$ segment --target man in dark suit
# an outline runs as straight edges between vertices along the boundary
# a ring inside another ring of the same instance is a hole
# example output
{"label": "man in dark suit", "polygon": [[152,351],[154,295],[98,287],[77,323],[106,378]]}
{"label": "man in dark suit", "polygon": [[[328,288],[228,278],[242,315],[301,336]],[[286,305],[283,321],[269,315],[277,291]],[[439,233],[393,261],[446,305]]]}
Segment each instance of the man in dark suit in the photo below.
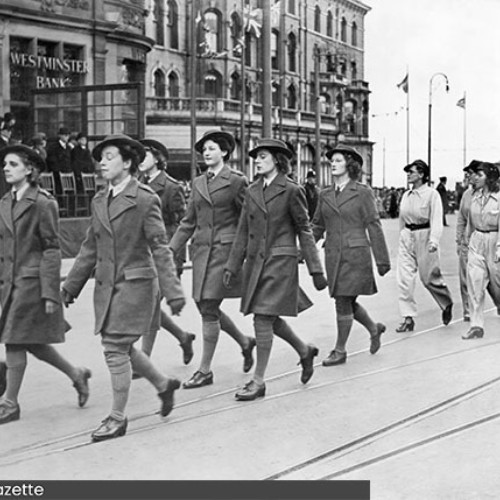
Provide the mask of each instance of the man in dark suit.
{"label": "man in dark suit", "polygon": [[61,183],[59,175],[60,172],[72,172],[71,163],[71,149],[68,143],[70,135],[70,130],[66,127],[61,127],[58,132],[58,140],[50,144],[47,150],[47,157],[46,162],[48,171],[54,173],[54,178],[56,190],[58,194],[62,193]]}
{"label": "man in dark suit", "polygon": [[71,151],[71,170],[73,171],[75,178],[77,190],[79,192],[83,192],[82,173],[94,173],[94,163],[92,159],[91,154],[87,146],[88,139],[86,133],[80,132],[76,137],[77,143]]}
{"label": "man in dark suit", "polygon": [[447,178],[448,177],[444,176],[439,178],[440,182],[436,188],[440,196],[443,209],[443,226],[447,226],[448,225],[446,219],[446,214],[448,210],[448,196],[446,187],[447,179]]}

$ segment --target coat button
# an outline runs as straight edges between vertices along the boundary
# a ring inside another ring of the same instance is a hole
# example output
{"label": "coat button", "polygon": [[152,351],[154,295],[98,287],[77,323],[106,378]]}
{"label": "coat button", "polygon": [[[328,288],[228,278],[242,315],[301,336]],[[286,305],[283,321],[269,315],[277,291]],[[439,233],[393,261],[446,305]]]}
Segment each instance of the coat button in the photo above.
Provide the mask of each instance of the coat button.
{"label": "coat button", "polygon": [[97,283],[98,285],[102,285],[102,281],[98,280]]}
{"label": "coat button", "polygon": [[254,239],[254,235],[252,234],[250,234],[249,237],[250,239]]}
{"label": "coat button", "polygon": [[260,254],[259,252],[259,257],[262,258],[264,258],[264,254],[261,252]]}

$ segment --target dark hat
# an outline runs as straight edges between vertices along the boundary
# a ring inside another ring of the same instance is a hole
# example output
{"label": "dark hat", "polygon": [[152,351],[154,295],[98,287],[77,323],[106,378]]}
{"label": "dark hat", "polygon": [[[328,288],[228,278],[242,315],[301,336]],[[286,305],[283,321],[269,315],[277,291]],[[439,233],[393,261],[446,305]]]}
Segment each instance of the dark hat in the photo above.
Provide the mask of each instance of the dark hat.
{"label": "dark hat", "polygon": [[17,144],[8,146],[0,151],[0,162],[3,163],[5,156],[10,153],[17,154],[25,154],[31,163],[40,171],[45,170],[46,166],[44,159],[34,150],[26,145],[21,144]]}
{"label": "dark hat", "polygon": [[157,151],[164,157],[165,161],[167,161],[169,157],[169,153],[167,148],[160,142],[156,140],[152,139],[143,139],[139,141],[144,147],[153,149]]}
{"label": "dark hat", "polygon": [[309,170],[306,176],[306,178],[316,177],[316,175],[315,171],[311,170]]}
{"label": "dark hat", "polygon": [[225,145],[220,148],[227,151],[229,156],[235,149],[235,140],[233,136],[229,133],[221,130],[209,130],[196,142],[195,146],[195,150],[201,154],[203,151],[203,147],[204,143],[208,140],[213,140],[218,143],[222,141]]}
{"label": "dark hat", "polygon": [[421,170],[424,175],[427,176],[429,175],[429,168],[427,164],[422,160],[418,159],[409,164],[405,166],[403,170],[407,172],[414,166],[415,166],[420,170]]}
{"label": "dark hat", "polygon": [[71,135],[71,132],[69,128],[63,126],[59,128],[58,135]]}
{"label": "dark hat", "polygon": [[478,166],[476,171],[482,171],[485,173],[486,177],[495,181],[499,179],[500,173],[498,168],[495,164],[488,162],[481,162]]}
{"label": "dark hat", "polygon": [[447,178],[446,176],[442,176],[438,178],[440,179],[439,180],[442,182],[447,182]]}
{"label": "dark hat", "polygon": [[96,161],[100,161],[101,159],[103,149],[108,146],[122,146],[127,145],[131,147],[136,153],[138,155],[139,163],[142,163],[145,157],[145,150],[143,146],[139,141],[135,140],[128,136],[121,134],[116,135],[112,135],[108,136],[102,141],[95,146],[92,152],[92,156]]}
{"label": "dark hat", "polygon": [[326,153],[326,158],[331,159],[334,153],[338,152],[344,154],[350,155],[362,165],[363,165],[363,159],[360,153],[353,148],[349,146],[339,144],[336,146],[329,149]]}
{"label": "dark hat", "polygon": [[258,151],[264,149],[268,150],[272,152],[280,152],[289,158],[292,158],[293,152],[287,147],[286,143],[280,140],[276,139],[267,138],[263,138],[258,141],[256,146],[251,150],[247,153],[253,158],[257,156]]}
{"label": "dark hat", "polygon": [[78,140],[83,137],[88,138],[88,135],[84,132],[80,132],[76,135],[76,139]]}
{"label": "dark hat", "polygon": [[463,172],[470,171],[475,173],[477,170],[478,165],[479,166],[481,162],[478,160],[472,160],[467,166],[463,168]]}

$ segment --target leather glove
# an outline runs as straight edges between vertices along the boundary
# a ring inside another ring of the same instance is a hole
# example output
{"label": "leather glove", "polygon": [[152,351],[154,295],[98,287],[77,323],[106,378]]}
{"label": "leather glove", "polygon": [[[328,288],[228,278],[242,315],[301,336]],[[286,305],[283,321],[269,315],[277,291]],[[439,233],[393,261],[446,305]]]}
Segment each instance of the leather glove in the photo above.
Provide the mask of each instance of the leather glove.
{"label": "leather glove", "polygon": [[388,273],[391,268],[390,264],[379,264],[381,265],[377,265],[378,274],[381,276],[383,276]]}
{"label": "leather glove", "polygon": [[231,282],[233,278],[233,274],[232,272],[228,270],[224,270],[223,277],[223,283],[224,287],[228,288],[228,289],[232,287],[232,286]]}
{"label": "leather glove", "polygon": [[168,302],[169,305],[171,310],[172,315],[179,315],[181,311],[185,305],[186,302],[184,298],[177,298],[179,299],[174,299]]}
{"label": "leather glove", "polygon": [[316,273],[312,275],[314,287],[319,291],[325,289],[328,285],[328,283],[323,273]]}
{"label": "leather glove", "polygon": [[74,303],[75,298],[68,292],[63,288],[61,291],[61,299],[63,303],[66,308],[71,304]]}

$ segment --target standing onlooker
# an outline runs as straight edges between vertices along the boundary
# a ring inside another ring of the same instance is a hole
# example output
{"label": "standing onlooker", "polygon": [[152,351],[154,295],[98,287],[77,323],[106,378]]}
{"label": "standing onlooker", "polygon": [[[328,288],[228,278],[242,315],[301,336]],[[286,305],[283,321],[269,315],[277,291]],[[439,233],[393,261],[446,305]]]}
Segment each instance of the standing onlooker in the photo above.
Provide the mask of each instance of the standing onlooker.
{"label": "standing onlooker", "polygon": [[386,327],[381,323],[375,323],[357,299],[359,295],[374,295],[377,289],[372,267],[372,252],[375,259],[379,275],[384,276],[390,269],[390,259],[371,187],[356,181],[361,178],[363,158],[354,148],[339,145],[329,150],[326,155],[331,163],[331,171],[334,182],[332,186],[321,191],[318,208],[313,220],[313,231],[316,241],[326,234],[325,249],[325,263],[330,294],[335,300],[337,327],[337,337],[335,347],[323,362],[323,366],[332,366],[345,363],[347,358],[346,346],[354,320],[364,326],[370,334],[370,351],[373,355],[380,349],[380,338]]}
{"label": "standing onlooker", "polygon": [[76,137],[76,144],[71,151],[71,168],[74,174],[76,183],[77,191],[81,193],[83,189],[82,173],[94,173],[95,167],[91,154],[88,148],[88,138],[86,134],[80,131]]}
{"label": "standing onlooker", "polygon": [[491,295],[498,309],[500,302],[500,197],[498,181],[499,177],[499,172],[496,166],[487,162],[482,162],[477,166],[476,175],[476,190],[473,194],[469,213],[470,229],[469,249],[467,267],[467,284],[469,304],[471,312],[471,329],[461,337],[465,339],[481,338],[484,334],[484,307],[485,291],[489,286]]}
{"label": "standing onlooker", "polygon": [[388,213],[391,219],[392,218],[396,218],[398,217],[399,205],[398,195],[396,189],[393,187],[391,187],[389,192],[387,196],[388,196]]}
{"label": "standing onlooker", "polygon": [[47,158],[47,149],[46,151],[47,143],[47,138],[45,133],[41,132],[34,135],[32,139],[32,147],[34,151],[36,151],[45,161]]}
{"label": "standing onlooker", "polygon": [[441,199],[442,207],[442,212],[443,226],[447,226],[446,215],[448,211],[448,195],[446,187],[447,179],[446,175],[439,178],[440,181],[436,189],[438,192]]}
{"label": "standing onlooker", "polygon": [[399,292],[399,307],[404,320],[396,330],[398,332],[414,331],[414,318],[417,314],[417,308],[414,293],[417,271],[418,270],[422,283],[429,291],[442,310],[442,321],[446,326],[451,321],[453,303],[450,292],[444,280],[440,269],[439,244],[443,229],[442,204],[437,191],[428,185],[429,177],[429,168],[423,160],[416,160],[403,168],[407,173],[408,183],[413,187],[404,193],[400,206],[400,232],[398,253],[397,277]]}
{"label": "standing onlooker", "polygon": [[307,173],[305,186],[305,190],[308,212],[309,220],[313,220],[312,219],[316,210],[319,197],[319,190],[316,184],[316,173],[311,170]]}
{"label": "standing onlooker", "polygon": [[240,172],[230,169],[227,163],[235,147],[235,139],[226,131],[212,130],[205,133],[195,146],[196,151],[202,154],[207,168],[205,174],[194,179],[192,189],[185,216],[170,242],[170,246],[175,254],[192,238],[190,250],[193,267],[193,297],[202,317],[203,346],[200,367],[187,382],[182,385],[186,389],[202,387],[213,383],[213,376],[211,366],[221,329],[226,332],[241,346],[244,361],[243,369],[246,374],[253,365],[252,351],[255,345],[255,339],[244,335],[224,312],[219,308],[224,298],[241,297],[241,287],[239,283],[228,290],[223,284],[224,267],[231,249],[248,184],[247,178]]}
{"label": "standing onlooker", "polygon": [[[8,125],[7,121],[3,121],[0,130],[0,151],[4,149],[10,145],[10,140],[12,129]],[[5,179],[5,174],[3,170],[4,169],[0,169],[0,197],[4,197],[2,196],[9,191],[10,187]]]}
{"label": "standing onlooker", "polygon": [[[183,186],[165,172],[169,155],[167,149],[161,142],[151,139],[144,139],[140,141],[145,148],[146,153],[144,161],[139,166],[140,176],[139,180],[151,188],[161,198],[162,214],[165,225],[168,241],[170,241],[185,213],[185,202]],[[183,364],[189,364],[193,356],[193,343],[195,335],[185,331],[176,324],[162,308],[160,326],[169,332],[179,341],[183,354]],[[153,348],[157,331],[142,337],[142,349],[149,357]],[[178,277],[182,272],[182,263],[175,259]]]}
{"label": "standing onlooker", "polygon": [[73,302],[95,271],[94,307],[95,311],[95,333],[100,334],[106,362],[110,373],[113,396],[111,412],[92,434],[92,440],[97,441],[123,436],[127,428],[126,408],[131,384],[132,370],[147,379],[156,389],[161,402],[160,414],[167,416],[173,408],[175,390],[180,386],[180,382],[159,372],[146,355],[133,345],[142,336],[158,329],[161,296],[165,297],[171,308],[173,314],[179,314],[185,303],[183,292],[176,274],[171,252],[168,247],[159,198],[152,190],[142,185],[134,176],[145,155],[143,145],[123,134],[107,137],[93,149],[92,154],[95,160],[100,162],[103,176],[109,183],[108,189],[98,192],[92,201],[92,217],[86,237],[63,286],[62,295],[66,306]]}
{"label": "standing onlooker", "polygon": [[53,196],[38,187],[37,181],[38,175],[45,167],[43,159],[29,147],[22,145],[12,145],[1,151],[0,157],[7,182],[13,189],[0,200],[1,277],[0,294],[2,311],[0,321],[0,340],[6,347],[6,386],[5,395],[0,401],[0,425],[21,418],[18,397],[27,365],[27,352],[66,374],[72,381],[78,393],[78,402],[80,407],[84,406],[89,396],[88,380],[91,376],[90,369],[74,367],[51,344],[63,342],[66,329],[59,291],[60,283],[61,256],[58,231],[59,222],[57,204]]}
{"label": "standing onlooker", "polygon": [[68,143],[70,135],[70,130],[65,127],[61,127],[58,132],[58,137],[57,141],[50,143],[47,149],[47,168],[49,172],[53,172],[56,192],[58,194],[62,193],[61,181],[59,175],[60,172],[71,172],[71,149]]}
{"label": "standing onlooker", "polygon": [[259,179],[250,186],[247,192],[236,235],[229,258],[225,266],[224,284],[230,288],[233,277],[237,275],[243,264],[243,287],[241,309],[244,314],[254,313],[254,326],[257,345],[257,360],[253,379],[234,395],[238,401],[250,401],[265,395],[264,377],[270,356],[274,335],[280,337],[292,346],[299,355],[302,367],[301,382],[306,384],[313,374],[313,362],[318,353],[317,347],[305,343],[280,316],[294,316],[312,304],[304,302],[302,292],[299,288],[297,240],[317,290],[324,289],[327,285],[311,230],[307,212],[307,206],[303,189],[287,176],[289,169],[289,161],[293,154],[282,140],[270,139],[261,139],[248,154],[254,159]]}

